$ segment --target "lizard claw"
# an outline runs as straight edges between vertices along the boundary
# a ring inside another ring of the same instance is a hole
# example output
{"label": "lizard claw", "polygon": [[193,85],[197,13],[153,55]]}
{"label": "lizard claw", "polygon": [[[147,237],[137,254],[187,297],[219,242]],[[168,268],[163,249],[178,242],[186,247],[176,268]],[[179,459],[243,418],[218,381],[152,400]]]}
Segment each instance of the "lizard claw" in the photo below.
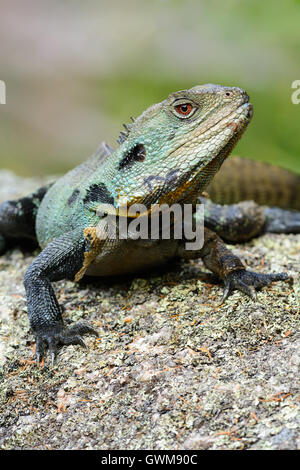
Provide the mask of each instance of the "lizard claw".
{"label": "lizard claw", "polygon": [[53,367],[55,363],[56,359],[56,353],[57,352],[53,351],[50,353],[51,361],[51,366]]}
{"label": "lizard claw", "polygon": [[219,305],[222,305],[225,301],[230,295],[232,291],[232,287],[227,277],[224,284],[224,289],[222,299]]}
{"label": "lizard claw", "polygon": [[289,281],[290,277],[286,273],[270,274],[263,274],[245,270],[237,270],[231,272],[226,278],[224,282],[224,291],[222,299],[221,304],[227,299],[232,291],[236,289],[241,291],[248,295],[252,300],[256,302],[257,298],[256,289],[260,289],[265,286],[269,286],[272,282],[281,281]]}
{"label": "lizard claw", "polygon": [[69,328],[64,328],[62,324],[58,323],[51,327],[43,328],[35,332],[36,338],[36,361],[38,366],[44,357],[47,349],[49,349],[52,367],[56,360],[58,349],[64,345],[79,345],[87,349],[87,347],[81,335],[90,334],[98,336],[97,332],[92,327],[80,322]]}

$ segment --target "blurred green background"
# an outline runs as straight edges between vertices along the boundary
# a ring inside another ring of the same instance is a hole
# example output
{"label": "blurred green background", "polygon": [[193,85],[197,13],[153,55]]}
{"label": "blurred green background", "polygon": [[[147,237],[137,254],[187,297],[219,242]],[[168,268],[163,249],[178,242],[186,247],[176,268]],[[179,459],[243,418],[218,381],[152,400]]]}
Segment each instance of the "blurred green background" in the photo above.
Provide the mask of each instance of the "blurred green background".
{"label": "blurred green background", "polygon": [[250,95],[254,108],[254,119],[233,153],[274,163],[300,172],[299,152],[300,148],[300,105],[291,104],[292,82],[300,78],[300,2],[296,0],[275,1],[241,0],[186,0],[85,0],[47,0],[0,0],[0,79],[7,83],[7,105],[0,105],[0,167],[10,169],[21,175],[39,175],[64,172],[91,155],[102,140],[114,145],[122,123],[139,114],[152,103],[162,100],[171,92],[204,83],[215,83],[245,88]]}

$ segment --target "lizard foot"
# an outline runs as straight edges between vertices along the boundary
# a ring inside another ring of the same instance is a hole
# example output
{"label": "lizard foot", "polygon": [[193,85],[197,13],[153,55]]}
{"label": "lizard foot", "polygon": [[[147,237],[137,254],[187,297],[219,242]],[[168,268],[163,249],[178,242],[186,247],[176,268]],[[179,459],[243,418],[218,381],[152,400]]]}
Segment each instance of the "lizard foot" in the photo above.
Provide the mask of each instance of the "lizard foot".
{"label": "lizard foot", "polygon": [[232,291],[236,289],[241,291],[245,293],[250,296],[252,300],[256,301],[257,299],[256,290],[269,285],[273,282],[280,281],[286,281],[291,279],[286,273],[270,274],[263,274],[245,270],[237,270],[231,272],[226,278],[224,282],[225,286],[221,304],[226,300]]}
{"label": "lizard foot", "polygon": [[81,335],[90,334],[98,336],[97,332],[93,328],[82,322],[79,322],[68,328],[64,328],[61,322],[49,327],[45,327],[35,331],[36,341],[36,359],[38,366],[45,355],[47,349],[49,349],[52,366],[55,362],[58,349],[64,345],[75,345],[77,344],[87,348]]}

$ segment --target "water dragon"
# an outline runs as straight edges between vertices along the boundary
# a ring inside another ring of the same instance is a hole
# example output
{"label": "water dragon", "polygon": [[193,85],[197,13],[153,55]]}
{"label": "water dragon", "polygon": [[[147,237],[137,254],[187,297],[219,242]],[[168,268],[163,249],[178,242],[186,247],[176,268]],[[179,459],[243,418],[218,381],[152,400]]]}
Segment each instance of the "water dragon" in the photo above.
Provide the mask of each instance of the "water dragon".
{"label": "water dragon", "polygon": [[[223,302],[233,290],[237,289],[255,299],[257,290],[275,281],[288,281],[288,273],[262,274],[247,270],[241,261],[223,241],[235,242],[249,239],[264,232],[300,232],[300,193],[299,176],[288,171],[257,162],[232,158],[226,160],[250,122],[253,112],[247,93],[240,88],[208,84],[172,93],[163,101],[148,108],[121,132],[116,149],[103,143],[92,157],[53,183],[19,200],[6,201],[0,205],[0,251],[4,251],[24,238],[36,241],[42,250],[26,272],[24,280],[30,324],[35,336],[37,362],[41,361],[48,349],[53,363],[59,347],[72,344],[85,345],[82,335],[96,333],[92,327],[82,321],[67,328],[63,322],[60,308],[51,283],[63,279],[79,280],[85,275],[108,276],[148,270],[175,258],[191,259],[202,258],[204,265],[224,282]],[[153,204],[190,204],[194,207],[200,202],[205,205],[204,245],[198,250],[186,250],[184,241],[172,238],[167,240],[112,239],[98,235],[104,215],[96,209],[102,204],[114,206],[121,218],[121,209],[141,202],[148,208]],[[223,164],[222,170],[216,174]]]}

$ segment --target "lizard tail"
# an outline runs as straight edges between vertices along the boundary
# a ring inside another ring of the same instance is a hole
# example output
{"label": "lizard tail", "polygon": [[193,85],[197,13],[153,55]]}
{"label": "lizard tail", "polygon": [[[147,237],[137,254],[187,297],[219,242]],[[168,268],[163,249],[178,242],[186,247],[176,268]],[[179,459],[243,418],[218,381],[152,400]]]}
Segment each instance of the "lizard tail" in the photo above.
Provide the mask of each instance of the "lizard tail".
{"label": "lizard tail", "polygon": [[226,160],[219,171],[215,176],[213,180],[207,188],[210,198],[215,202],[219,204],[233,204],[240,201],[247,200],[252,200],[261,205],[266,205],[270,207],[279,207],[285,209],[291,209],[300,210],[300,176],[282,168],[265,163],[237,157],[231,157]]}

